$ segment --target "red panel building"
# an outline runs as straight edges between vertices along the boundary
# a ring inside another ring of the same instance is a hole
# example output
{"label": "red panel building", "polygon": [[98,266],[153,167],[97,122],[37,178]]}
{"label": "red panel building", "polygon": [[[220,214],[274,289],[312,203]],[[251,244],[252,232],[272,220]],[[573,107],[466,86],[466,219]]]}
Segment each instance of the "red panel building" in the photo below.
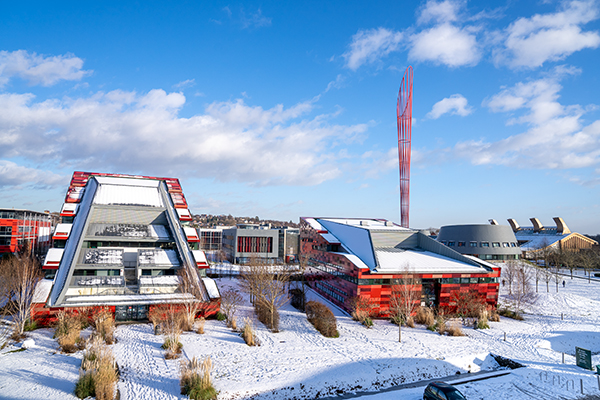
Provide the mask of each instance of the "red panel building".
{"label": "red panel building", "polygon": [[401,227],[389,221],[374,219],[300,218],[301,257],[308,263],[307,276],[310,285],[335,304],[351,312],[349,301],[356,296],[366,297],[374,302],[380,316],[388,316],[392,287],[408,274],[415,279],[414,289],[421,293],[421,305],[426,306],[453,309],[453,292],[476,291],[490,306],[496,306],[498,298],[500,268],[477,258],[463,255],[439,243],[420,232]]}
{"label": "red panel building", "polygon": [[50,246],[51,220],[50,214],[39,212],[26,210],[4,209],[0,209],[0,258],[3,254],[10,253],[15,253],[21,251],[25,243],[29,243],[31,250],[38,256],[44,255]]}

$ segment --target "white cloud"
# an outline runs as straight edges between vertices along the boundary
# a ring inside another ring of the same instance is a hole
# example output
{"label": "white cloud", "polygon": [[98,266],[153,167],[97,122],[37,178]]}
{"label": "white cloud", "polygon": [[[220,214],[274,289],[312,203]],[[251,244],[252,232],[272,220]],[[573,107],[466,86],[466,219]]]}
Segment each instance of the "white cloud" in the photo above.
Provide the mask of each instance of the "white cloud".
{"label": "white cloud", "polygon": [[0,188],[12,186],[20,186],[24,184],[36,186],[48,186],[63,185],[68,182],[68,177],[61,176],[51,172],[22,166],[7,160],[0,160]]}
{"label": "white cloud", "polygon": [[562,3],[560,12],[548,14],[537,14],[530,18],[521,18],[511,24],[505,31],[504,48],[494,51],[495,62],[502,64],[507,64],[512,67],[527,67],[531,68],[538,67],[549,61],[561,60],[573,53],[588,48],[597,48],[600,44],[600,35],[595,31],[583,32],[581,26],[598,18],[598,10],[597,3],[593,1],[573,1]]}
{"label": "white cloud", "polygon": [[182,89],[194,86],[195,84],[195,79],[189,79],[182,81],[172,86],[175,88],[178,89]]}
{"label": "white cloud", "polygon": [[483,140],[462,142],[457,144],[454,149],[456,155],[469,159],[474,164],[490,164],[509,165],[519,167],[558,169],[594,167],[600,166],[600,121],[595,121],[584,127],[581,117],[584,113],[583,107],[578,105],[564,106],[558,102],[561,86],[556,78],[544,78],[532,82],[520,83],[510,88],[505,89],[485,102],[492,112],[506,112],[522,114],[509,120],[510,123],[520,123],[529,125],[529,129],[521,134],[514,135],[498,141],[490,142]]}
{"label": "white cloud", "polygon": [[271,18],[268,18],[263,15],[260,7],[256,12],[252,12],[247,15],[242,8],[240,14],[240,18],[243,29],[252,28],[257,28],[270,26],[272,21]]}
{"label": "white cloud", "polygon": [[410,37],[411,45],[409,53],[409,58],[419,61],[431,61],[437,64],[444,64],[451,67],[468,66],[477,64],[481,57],[481,52],[479,48],[475,34],[468,28],[459,28],[449,23],[444,23],[422,31]]}
{"label": "white cloud", "polygon": [[469,106],[467,99],[463,96],[459,94],[454,94],[447,98],[445,98],[434,104],[431,111],[427,114],[427,118],[436,119],[445,114],[449,113],[452,115],[466,116],[472,113],[473,109]]}
{"label": "white cloud", "polygon": [[389,53],[398,49],[403,36],[401,32],[394,31],[379,27],[381,28],[366,30],[360,30],[352,37],[352,41],[349,46],[350,48],[343,56],[346,60],[346,67],[356,71],[362,65],[368,63],[373,63],[388,55]]}
{"label": "white cloud", "polygon": [[331,116],[321,114],[311,118],[305,118],[314,108],[313,101],[303,102],[287,108],[279,105],[269,109],[245,104],[243,100],[216,102],[208,105],[204,113],[187,118],[178,117],[178,113],[185,102],[185,96],[179,93],[167,93],[162,90],[153,90],[145,94],[120,91],[96,94],[88,98],[36,101],[32,94],[0,94],[0,150],[0,157],[58,164],[62,167],[106,171],[138,172],[214,178],[223,181],[238,181],[255,185],[313,185],[334,178],[342,172],[337,166],[335,148],[359,139],[367,129],[367,125],[337,125],[330,123]]}
{"label": "white cloud", "polygon": [[462,6],[461,2],[451,1],[446,0],[440,2],[429,0],[422,8],[418,17],[417,22],[420,24],[427,23],[431,21],[437,22],[439,23],[456,21],[459,10]]}
{"label": "white cloud", "polygon": [[83,64],[83,60],[70,54],[55,56],[46,56],[28,52],[24,50],[18,50],[12,52],[0,51],[0,87],[6,85],[12,78],[17,77],[27,81],[32,85],[50,86],[62,80],[79,80],[93,72],[91,71],[82,70]]}
{"label": "white cloud", "polygon": [[326,93],[333,88],[339,89],[340,88],[341,88],[343,83],[345,79],[345,77],[340,74],[338,74],[335,80],[328,83],[328,84],[324,92]]}

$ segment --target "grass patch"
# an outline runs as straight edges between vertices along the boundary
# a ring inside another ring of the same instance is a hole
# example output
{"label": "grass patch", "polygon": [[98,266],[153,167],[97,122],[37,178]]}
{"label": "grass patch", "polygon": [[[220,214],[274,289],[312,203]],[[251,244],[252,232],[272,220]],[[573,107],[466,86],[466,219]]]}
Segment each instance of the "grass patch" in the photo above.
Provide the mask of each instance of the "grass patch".
{"label": "grass patch", "polygon": [[523,316],[519,313],[507,308],[501,308],[503,309],[498,309],[498,314],[502,316],[517,320],[524,320]]}

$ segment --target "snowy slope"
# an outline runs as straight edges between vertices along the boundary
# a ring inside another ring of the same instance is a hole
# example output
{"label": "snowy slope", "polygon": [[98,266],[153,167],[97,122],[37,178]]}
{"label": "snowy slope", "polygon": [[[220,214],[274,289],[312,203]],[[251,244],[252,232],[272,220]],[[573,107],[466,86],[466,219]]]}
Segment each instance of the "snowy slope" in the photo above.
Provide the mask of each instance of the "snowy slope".
{"label": "snowy slope", "polygon": [[[205,326],[206,334],[186,333],[182,336],[185,358],[211,356],[214,366],[213,381],[221,399],[310,399],[354,392],[371,392],[367,399],[379,400],[397,398],[422,399],[423,387],[377,394],[378,390],[419,380],[460,374],[494,368],[495,364],[487,354],[492,353],[511,358],[528,366],[502,377],[457,385],[468,399],[508,398],[512,399],[549,398],[577,399],[582,379],[586,394],[600,394],[595,375],[574,365],[575,345],[593,351],[593,365],[600,364],[600,283],[566,278],[566,289],[551,286],[548,294],[545,285],[540,283],[537,303],[529,307],[524,322],[503,318],[486,330],[464,329],[465,337],[440,336],[421,327],[402,329],[402,343],[398,343],[398,328],[387,321],[376,321],[373,329],[366,329],[337,308],[330,305],[337,317],[340,337],[333,339],[324,338],[307,321],[304,315],[288,305],[281,310],[281,333],[271,333],[255,320],[248,302],[239,310],[238,325],[246,317],[253,318],[261,346],[249,347],[221,321],[209,320]],[[14,353],[18,346],[11,345],[0,352],[0,398],[53,400],[75,398],[72,394],[82,354],[67,355],[59,354],[50,329],[40,329],[29,334],[38,343],[36,348]],[[165,360],[161,336],[153,335],[151,324],[121,325],[117,330],[118,343],[112,346],[121,370],[120,399],[179,399],[178,360]],[[220,291],[237,286],[236,279],[216,279]],[[313,292],[309,296],[327,303]],[[562,352],[566,353],[565,364],[561,364]]]}

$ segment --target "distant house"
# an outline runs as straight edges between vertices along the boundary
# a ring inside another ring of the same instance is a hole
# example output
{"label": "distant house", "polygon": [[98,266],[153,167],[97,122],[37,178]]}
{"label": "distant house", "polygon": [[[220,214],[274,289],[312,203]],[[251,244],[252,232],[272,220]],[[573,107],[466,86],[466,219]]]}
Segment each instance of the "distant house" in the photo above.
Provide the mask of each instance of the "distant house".
{"label": "distant house", "polygon": [[538,218],[530,218],[533,226],[527,227],[521,227],[515,219],[508,219],[524,257],[529,258],[533,258],[537,252],[546,249],[550,249],[558,251],[569,250],[577,251],[591,248],[598,245],[598,242],[584,235],[571,231],[568,227],[563,219],[559,217],[554,217],[555,226],[545,227]]}
{"label": "distant house", "polygon": [[353,311],[349,301],[356,296],[368,298],[377,305],[380,315],[386,315],[389,310],[393,285],[408,272],[418,281],[414,289],[419,291],[422,306],[453,308],[453,292],[474,290],[489,304],[495,306],[498,299],[500,268],[475,257],[463,255],[418,231],[400,227],[392,222],[378,219],[334,218],[304,218],[300,219],[300,236],[301,244],[300,257],[307,266],[307,276],[310,285],[329,300],[348,311]]}
{"label": "distant house", "polygon": [[146,319],[149,309],[158,304],[176,304],[190,299],[190,295],[180,291],[178,272],[187,267],[200,292],[205,312],[216,312],[219,300],[214,281],[206,277],[205,270],[208,266],[204,253],[198,249],[199,238],[196,230],[188,226],[191,216],[178,179],[81,172],[74,172],[61,212],[62,220],[53,233],[54,247],[48,251],[43,267],[48,278],[54,279],[44,305],[39,305],[37,311],[42,314],[60,308],[73,308],[107,306],[114,311],[117,320]]}

